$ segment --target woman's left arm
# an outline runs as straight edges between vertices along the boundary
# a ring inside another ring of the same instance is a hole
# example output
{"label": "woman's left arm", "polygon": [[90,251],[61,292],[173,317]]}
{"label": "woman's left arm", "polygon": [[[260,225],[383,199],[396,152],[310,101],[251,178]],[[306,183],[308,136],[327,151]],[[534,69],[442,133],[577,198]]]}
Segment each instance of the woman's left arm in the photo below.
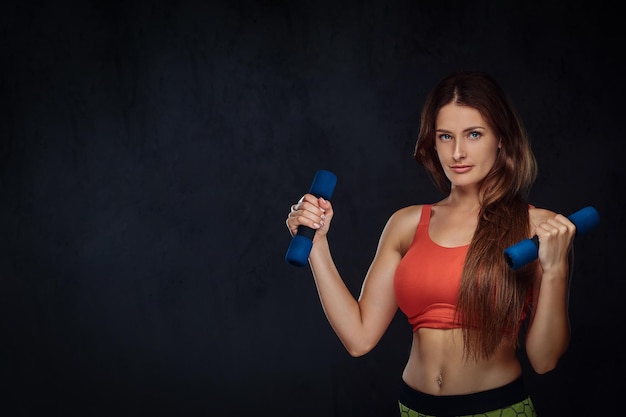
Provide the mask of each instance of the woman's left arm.
{"label": "woman's left arm", "polygon": [[570,340],[570,328],[568,308],[569,281],[573,264],[573,249],[572,244],[576,229],[575,225],[565,216],[546,210],[538,210],[541,215],[535,229],[535,234],[539,241],[537,274],[534,285],[534,302],[526,337],[526,351],[530,364],[537,373],[544,374],[556,368],[558,361],[568,348]]}

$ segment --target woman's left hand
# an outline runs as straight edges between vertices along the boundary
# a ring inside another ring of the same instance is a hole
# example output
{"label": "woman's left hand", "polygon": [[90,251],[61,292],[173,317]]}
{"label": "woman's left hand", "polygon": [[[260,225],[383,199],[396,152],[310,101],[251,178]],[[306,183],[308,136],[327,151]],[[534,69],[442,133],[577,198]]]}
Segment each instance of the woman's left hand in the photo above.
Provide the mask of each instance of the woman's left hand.
{"label": "woman's left hand", "polygon": [[535,233],[539,240],[538,258],[544,273],[556,267],[557,268],[567,267],[568,253],[576,232],[576,227],[568,218],[561,214],[557,215],[539,224],[536,229]]}

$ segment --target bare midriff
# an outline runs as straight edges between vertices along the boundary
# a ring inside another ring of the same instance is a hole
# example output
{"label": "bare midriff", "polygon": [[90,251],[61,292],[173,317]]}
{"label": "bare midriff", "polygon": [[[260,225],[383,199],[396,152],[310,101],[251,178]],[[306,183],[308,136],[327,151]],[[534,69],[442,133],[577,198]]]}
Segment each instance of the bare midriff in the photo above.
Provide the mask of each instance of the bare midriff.
{"label": "bare midriff", "polygon": [[492,357],[487,360],[474,361],[463,356],[463,338],[461,329],[451,329],[447,330],[422,328],[414,332],[411,351],[408,362],[403,373],[403,380],[413,389],[432,395],[462,395],[491,389],[503,386],[518,378],[522,373],[521,365],[516,355],[515,348],[508,346],[501,346]]}

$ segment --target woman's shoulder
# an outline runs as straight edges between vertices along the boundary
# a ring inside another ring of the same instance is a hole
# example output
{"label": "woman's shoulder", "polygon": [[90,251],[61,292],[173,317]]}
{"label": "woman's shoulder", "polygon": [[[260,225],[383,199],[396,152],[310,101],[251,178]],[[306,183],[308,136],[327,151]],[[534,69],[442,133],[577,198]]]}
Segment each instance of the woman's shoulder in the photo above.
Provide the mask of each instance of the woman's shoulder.
{"label": "woman's shoulder", "polygon": [[408,222],[417,224],[420,220],[422,211],[425,206],[429,206],[429,204],[417,204],[403,207],[395,211],[390,217],[389,221],[397,223],[404,223]]}
{"label": "woman's shoulder", "polygon": [[402,256],[411,244],[421,217],[424,208],[428,204],[418,204],[403,207],[397,210],[392,214],[387,222],[383,236],[386,236],[390,241],[394,242],[394,246]]}
{"label": "woman's shoulder", "polygon": [[408,236],[411,240],[419,223],[425,207],[429,207],[433,204],[416,204],[403,207],[397,210],[392,214],[387,222],[387,228],[391,230],[396,231],[405,237]]}

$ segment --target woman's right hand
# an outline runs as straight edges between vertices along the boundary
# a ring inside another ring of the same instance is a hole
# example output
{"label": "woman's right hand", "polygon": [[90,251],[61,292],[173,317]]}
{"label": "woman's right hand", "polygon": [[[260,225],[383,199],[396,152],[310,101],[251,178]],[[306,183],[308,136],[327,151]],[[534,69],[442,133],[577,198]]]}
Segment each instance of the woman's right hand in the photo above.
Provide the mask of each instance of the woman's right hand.
{"label": "woman's right hand", "polygon": [[321,238],[325,238],[328,231],[333,214],[332,204],[327,200],[321,197],[319,198],[307,193],[295,204],[291,206],[291,209],[287,217],[286,224],[292,236],[295,236],[300,225],[306,226],[316,231],[313,242]]}

